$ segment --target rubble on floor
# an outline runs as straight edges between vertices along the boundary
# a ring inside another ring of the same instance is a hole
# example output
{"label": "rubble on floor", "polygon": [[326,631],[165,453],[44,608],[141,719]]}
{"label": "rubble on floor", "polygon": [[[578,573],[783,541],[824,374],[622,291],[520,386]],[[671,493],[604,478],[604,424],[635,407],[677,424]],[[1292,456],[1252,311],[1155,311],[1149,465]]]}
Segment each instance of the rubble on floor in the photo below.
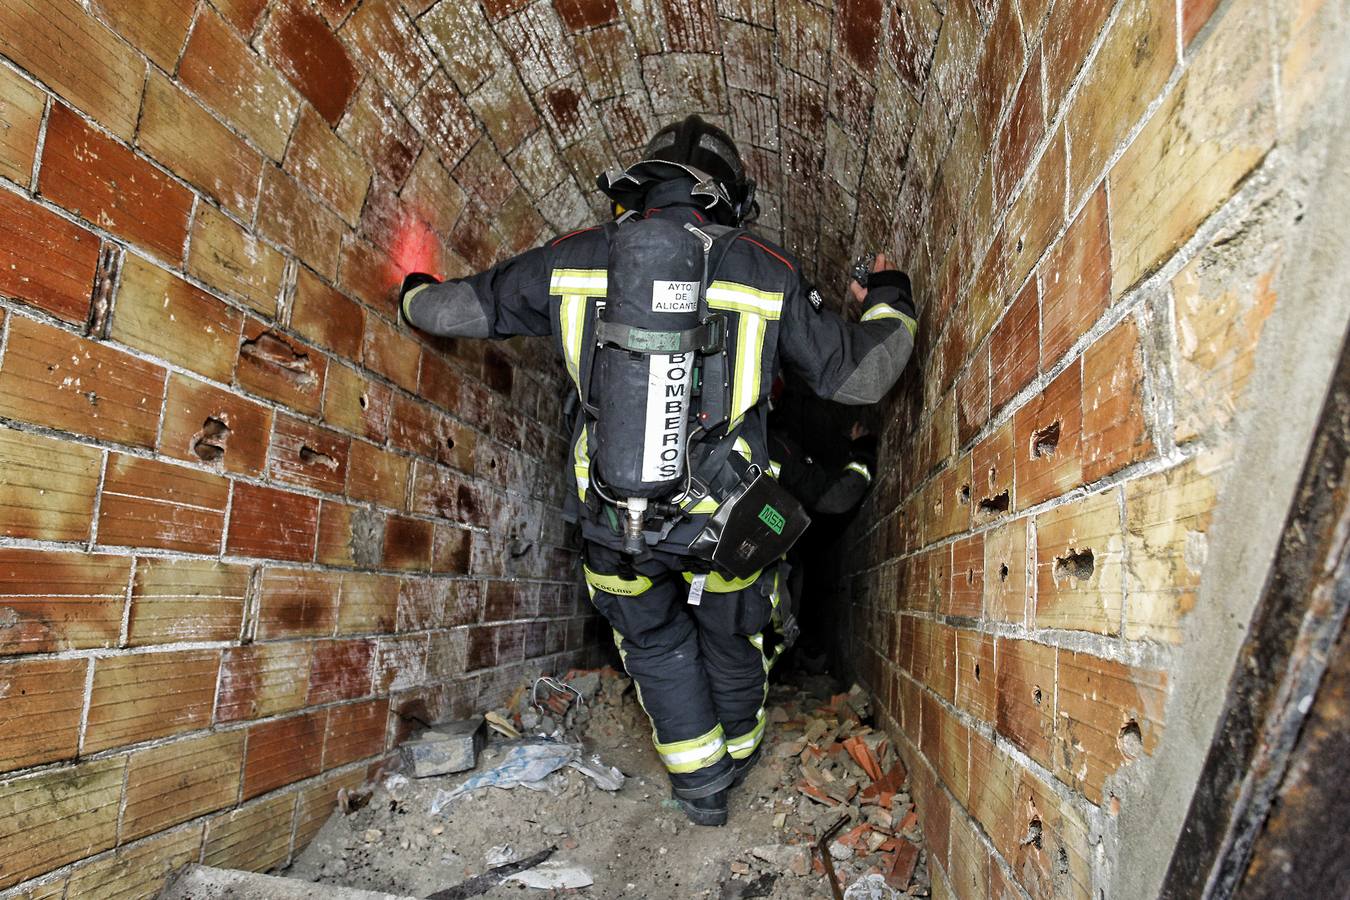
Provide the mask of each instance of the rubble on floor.
{"label": "rubble on floor", "polygon": [[[432,759],[427,749],[403,756],[403,772],[390,772],[361,797],[344,796],[341,806],[286,873],[293,878],[428,898],[548,896],[753,898],[834,898],[830,868],[847,898],[927,897],[929,892],[920,826],[907,790],[907,775],[886,735],[869,727],[869,699],[860,688],[834,694],[828,677],[814,676],[770,688],[767,732],[759,764],[731,798],[729,824],[721,829],[692,826],[669,797],[668,782],[649,741],[650,727],[627,676],[608,667],[524,684],[508,705],[483,716],[490,730],[473,771],[416,778],[418,759]],[[418,737],[417,742],[458,740],[460,753],[477,749],[480,719]]]}

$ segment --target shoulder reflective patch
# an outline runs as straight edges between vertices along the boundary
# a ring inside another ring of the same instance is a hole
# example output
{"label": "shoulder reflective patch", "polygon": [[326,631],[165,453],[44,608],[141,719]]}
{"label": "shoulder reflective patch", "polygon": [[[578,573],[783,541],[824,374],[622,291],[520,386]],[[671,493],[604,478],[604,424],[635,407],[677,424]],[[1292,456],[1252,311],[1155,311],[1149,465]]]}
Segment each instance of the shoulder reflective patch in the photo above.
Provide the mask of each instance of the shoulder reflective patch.
{"label": "shoulder reflective patch", "polygon": [[807,294],[807,299],[816,311],[820,311],[823,306],[823,297],[817,288],[812,287]]}
{"label": "shoulder reflective patch", "polygon": [[705,294],[709,308],[750,313],[772,320],[780,319],[783,298],[782,292],[773,292],[760,290],[748,285],[719,280],[712,283],[708,288]]}
{"label": "shoulder reflective patch", "polygon": [[605,296],[607,288],[607,269],[568,269],[558,268],[552,270],[550,280],[550,291],[551,295],[598,296]]}

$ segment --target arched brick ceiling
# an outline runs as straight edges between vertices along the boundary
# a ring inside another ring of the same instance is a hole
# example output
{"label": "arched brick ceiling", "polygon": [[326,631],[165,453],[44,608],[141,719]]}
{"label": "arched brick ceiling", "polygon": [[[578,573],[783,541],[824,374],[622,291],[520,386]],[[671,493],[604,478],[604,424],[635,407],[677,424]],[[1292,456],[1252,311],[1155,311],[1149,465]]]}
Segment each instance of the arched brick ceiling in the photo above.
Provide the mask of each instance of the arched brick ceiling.
{"label": "arched brick ceiling", "polygon": [[822,285],[839,290],[854,256],[894,246],[901,198],[924,196],[917,184],[903,193],[906,147],[921,105],[941,15],[928,1],[841,0],[833,5],[800,0],[334,0],[219,1],[221,11],[362,155],[374,156],[374,183],[364,217],[379,217],[381,198],[398,194],[424,139],[472,205],[448,241],[472,265],[607,214],[592,179],[599,170],[636,158],[647,137],[662,123],[695,112],[724,126],[737,138],[760,187],[761,229],[796,252]]}

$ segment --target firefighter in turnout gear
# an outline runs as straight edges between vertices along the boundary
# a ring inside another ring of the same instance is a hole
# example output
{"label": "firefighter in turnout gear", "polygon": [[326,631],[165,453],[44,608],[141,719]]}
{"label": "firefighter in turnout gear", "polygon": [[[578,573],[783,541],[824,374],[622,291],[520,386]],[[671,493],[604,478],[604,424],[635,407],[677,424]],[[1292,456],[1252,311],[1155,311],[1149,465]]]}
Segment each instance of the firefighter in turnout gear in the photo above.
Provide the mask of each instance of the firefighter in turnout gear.
{"label": "firefighter in turnout gear", "polygon": [[575,475],[575,508],[583,540],[584,575],[594,604],[613,627],[614,639],[653,726],[653,740],[683,810],[698,824],[725,824],[728,789],[740,783],[757,758],[766,723],[767,671],[763,640],[780,599],[779,560],[810,520],[771,475],[766,421],[768,393],[776,372],[786,365],[818,396],[848,404],[876,404],[894,384],[910,356],[916,324],[907,277],[896,271],[874,271],[858,322],[828,311],[791,254],[741,227],[755,216],[754,186],[727,134],[692,116],[657,133],[638,164],[599,176],[599,187],[615,202],[616,221],[568,234],[473,276],[443,282],[415,272],[402,287],[401,313],[412,326],[434,335],[479,338],[551,334],[579,399],[569,456]]}

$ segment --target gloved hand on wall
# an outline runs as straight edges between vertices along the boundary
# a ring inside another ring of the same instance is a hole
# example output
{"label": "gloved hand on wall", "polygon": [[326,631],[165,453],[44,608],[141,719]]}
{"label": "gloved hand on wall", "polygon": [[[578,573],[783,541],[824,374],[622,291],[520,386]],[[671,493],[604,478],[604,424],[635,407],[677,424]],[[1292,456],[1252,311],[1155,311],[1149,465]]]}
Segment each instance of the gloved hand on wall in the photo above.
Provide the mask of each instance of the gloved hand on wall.
{"label": "gloved hand on wall", "polygon": [[857,280],[850,283],[849,290],[854,302],[863,311],[884,304],[914,320],[918,317],[912,300],[912,288],[907,274],[890,266],[884,253],[878,253],[874,260],[864,288]]}
{"label": "gloved hand on wall", "polygon": [[439,279],[427,273],[421,272],[410,272],[405,277],[399,290],[399,303],[400,313],[405,322],[413,324],[409,316],[408,307],[409,302],[418,289],[426,285],[440,283]]}

